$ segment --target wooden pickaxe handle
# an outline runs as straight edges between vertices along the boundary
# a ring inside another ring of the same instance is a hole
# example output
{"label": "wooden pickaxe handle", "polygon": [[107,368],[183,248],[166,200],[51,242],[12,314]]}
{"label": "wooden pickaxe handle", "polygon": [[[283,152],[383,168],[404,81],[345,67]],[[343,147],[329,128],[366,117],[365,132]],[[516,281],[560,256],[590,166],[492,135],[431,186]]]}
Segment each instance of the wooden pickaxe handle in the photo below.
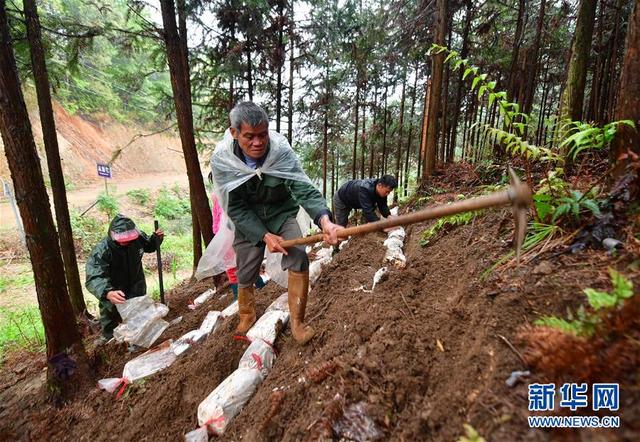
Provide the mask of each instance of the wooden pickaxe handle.
{"label": "wooden pickaxe handle", "polygon": [[[347,228],[341,231],[339,239],[345,239],[351,236],[374,232],[393,227],[402,226],[455,214],[511,204],[518,210],[524,210],[531,204],[531,192],[527,185],[519,182],[513,184],[506,190],[465,200],[457,201],[450,204],[437,206],[371,223]],[[284,241],[280,244],[285,248],[318,242],[323,240],[323,233]]]}

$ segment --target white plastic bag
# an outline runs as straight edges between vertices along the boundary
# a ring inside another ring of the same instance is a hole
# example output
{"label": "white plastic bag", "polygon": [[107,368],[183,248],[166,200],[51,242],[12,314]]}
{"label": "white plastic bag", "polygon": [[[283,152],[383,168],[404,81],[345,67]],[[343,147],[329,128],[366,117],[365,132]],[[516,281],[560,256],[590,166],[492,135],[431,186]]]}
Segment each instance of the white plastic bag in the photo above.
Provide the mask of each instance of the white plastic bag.
{"label": "white plastic bag", "polygon": [[172,349],[176,356],[179,356],[191,347],[192,344],[200,341],[206,334],[198,329],[188,332],[176,340],[172,345]]}
{"label": "white plastic bag", "polygon": [[239,310],[238,301],[236,300],[221,312],[221,316],[224,318],[232,316],[238,313]]}
{"label": "white plastic bag", "polygon": [[404,243],[405,231],[401,226],[389,232],[388,237],[384,242],[384,244],[387,250],[385,254],[384,261],[392,264],[400,268],[404,268],[406,264],[406,258],[402,250]]}
{"label": "white plastic bag", "polygon": [[271,370],[275,361],[276,357],[273,347],[264,341],[260,340],[253,340],[242,356],[239,362],[238,369],[254,369],[259,370],[263,378],[264,379]]}
{"label": "white plastic bag", "polygon": [[375,289],[375,286],[380,282],[381,282],[388,272],[388,268],[386,267],[382,267],[374,274],[373,283],[371,291],[372,293]]}
{"label": "white plastic bag", "polygon": [[186,434],[185,435],[185,442],[208,442],[209,438],[208,433],[206,426],[203,426]]}
{"label": "white plastic bag", "polygon": [[193,303],[188,306],[189,309],[195,309],[199,306],[203,304],[213,296],[216,292],[216,287],[208,289],[193,300]]}
{"label": "white plastic bag", "polygon": [[206,334],[212,333],[216,329],[219,324],[222,317],[221,312],[217,311],[209,311],[207,315],[203,321],[199,329],[202,332]]}
{"label": "white plastic bag", "polygon": [[171,347],[172,341],[168,340],[163,343],[158,347],[148,351],[137,357],[126,363],[123,370],[123,377],[130,382],[152,375],[170,366],[177,358]]}
{"label": "white plastic bag", "polygon": [[233,225],[225,213],[223,213],[220,222],[218,231],[206,248],[199,262],[194,276],[199,280],[222,273],[228,269],[236,267],[236,256],[233,248],[234,234]]}
{"label": "white plastic bag", "polygon": [[261,339],[266,341],[271,344],[273,344],[277,336],[277,332],[281,329],[278,326],[278,322],[282,322],[282,328],[286,325],[289,318],[289,313],[287,312],[277,310],[273,310],[264,313],[249,330],[246,334],[247,337],[253,341]]}
{"label": "white plastic bag", "polygon": [[170,324],[162,319],[169,311],[168,307],[160,303],[156,303],[148,296],[142,296],[126,300],[124,304],[115,304],[124,322],[114,329],[114,336],[117,342],[121,342],[125,341],[146,348],[150,348]]}
{"label": "white plastic bag", "polygon": [[289,310],[288,303],[288,292],[286,292],[281,295],[269,305],[265,312],[269,312],[275,310],[286,312],[290,311]]}
{"label": "white plastic bag", "polygon": [[217,435],[222,435],[230,422],[238,413],[249,400],[262,380],[262,375],[259,370],[251,369],[237,369],[228,377],[200,403],[197,413],[199,426],[206,426]]}
{"label": "white plastic bag", "polygon": [[106,378],[98,381],[98,387],[110,393],[111,393],[115,392],[118,387],[124,382],[124,378]]}

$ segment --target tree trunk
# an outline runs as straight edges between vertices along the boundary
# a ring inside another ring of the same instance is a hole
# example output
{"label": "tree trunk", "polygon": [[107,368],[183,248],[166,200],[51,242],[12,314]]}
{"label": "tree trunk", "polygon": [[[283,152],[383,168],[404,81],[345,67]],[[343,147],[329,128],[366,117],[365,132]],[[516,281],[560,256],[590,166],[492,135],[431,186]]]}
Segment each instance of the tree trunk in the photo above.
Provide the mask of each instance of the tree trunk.
{"label": "tree trunk", "polygon": [[[323,195],[325,199],[328,197],[327,192],[327,171],[328,149],[328,129],[329,125],[328,123],[329,101],[329,92],[328,87],[329,86],[325,85],[325,107],[324,111],[323,134]],[[327,71],[327,75],[324,80],[328,82],[328,68]]]}
{"label": "tree trunk", "polygon": [[388,95],[388,85],[385,85],[384,101],[383,118],[383,142],[382,146],[381,169],[381,175],[384,175],[386,172],[387,152],[386,154],[387,140],[387,117]]}
{"label": "tree trunk", "polygon": [[[252,64],[251,51],[248,47],[246,50],[247,62],[247,75],[248,89],[249,101],[253,101],[253,79]],[[168,0],[163,0],[166,1]]]}
{"label": "tree trunk", "polygon": [[541,0],[540,7],[536,29],[536,33],[530,58],[531,62],[530,67],[527,71],[527,80],[525,92],[525,99],[523,105],[524,113],[529,114],[532,108],[536,86],[537,84],[539,51],[541,43],[545,14],[546,0]]}
{"label": "tree trunk", "polygon": [[192,222],[192,230],[193,252],[193,277],[195,277],[195,273],[197,269],[198,264],[202,256],[202,234],[198,219],[196,215],[193,213],[191,214]]}
{"label": "tree trunk", "polygon": [[[435,167],[437,140],[437,120],[439,111],[441,96],[444,55],[442,52],[434,56],[433,61],[431,92],[430,102],[429,117],[427,129],[426,160],[423,167],[422,183],[426,183],[427,178],[434,172]],[[440,45],[444,44],[447,32],[446,28],[447,22],[447,4],[446,0],[437,0],[436,4],[438,9],[437,18],[436,36],[435,43]]]}
{"label": "tree trunk", "polygon": [[378,91],[377,86],[374,94],[373,115],[372,128],[371,126],[370,131],[372,138],[369,143],[370,148],[369,169],[369,178],[374,176],[375,143],[373,141],[373,136],[377,131],[377,125],[376,127],[378,113],[377,109],[378,103],[377,104]]}
{"label": "tree trunk", "polygon": [[570,62],[564,92],[561,99],[560,120],[569,119],[576,121],[582,119],[583,102],[589,56],[594,25],[595,15],[597,0],[581,0],[580,3]]}
{"label": "tree trunk", "polygon": [[[450,147],[451,145],[451,158],[447,159],[452,162],[454,158],[457,141],[458,120],[460,117],[461,103],[463,94],[462,92],[464,87],[462,78],[463,74],[463,70],[459,68],[458,75],[453,120],[452,125]],[[462,46],[460,54],[461,58],[464,59],[468,56],[469,38],[469,34],[473,13],[473,2],[469,1],[466,4],[465,26],[464,24],[462,39]]]}
{"label": "tree trunk", "polygon": [[615,18],[613,45],[612,44],[613,49],[611,53],[609,80],[610,85],[607,103],[608,103],[608,110],[607,114],[610,120],[614,112],[616,88],[613,86],[619,83],[616,82],[616,77],[617,55],[620,37],[620,22],[621,12],[623,4],[623,0],[618,0],[616,7]]}
{"label": "tree trunk", "polygon": [[445,151],[446,147],[447,133],[448,126],[447,121],[448,105],[449,83],[449,67],[448,65],[444,67],[444,77],[443,82],[444,88],[441,106],[442,104],[441,122],[442,122],[439,154],[439,158],[442,163],[446,162],[446,156]]}
{"label": "tree trunk", "polygon": [[[401,170],[402,144],[404,124],[405,91],[406,85],[406,73],[404,71],[403,76],[401,98],[400,106],[399,131],[399,137],[397,150],[396,155],[396,165],[395,174],[397,179],[399,180]],[[399,188],[394,191],[393,203],[397,203],[398,199]]]}
{"label": "tree trunk", "polygon": [[366,140],[366,100],[367,96],[366,89],[366,84],[364,89],[365,89],[363,102],[362,109],[362,121],[361,144],[361,150],[360,179],[364,179],[365,171],[365,162]]}
{"label": "tree trunk", "polygon": [[288,137],[290,145],[293,147],[293,118],[294,86],[293,77],[294,79],[294,0],[290,0],[289,37],[290,52],[289,61],[289,78],[288,123]]}
{"label": "tree trunk", "polygon": [[169,68],[179,131],[184,155],[189,183],[191,211],[197,215],[202,236],[206,246],[214,236],[210,228],[202,228],[202,226],[212,226],[212,217],[202,175],[195,141],[191,103],[190,82],[188,72],[188,65],[185,65],[185,42],[181,39],[186,39],[186,34],[180,37],[176,25],[175,9],[173,0],[160,0],[164,28],[163,37],[166,45]]}
{"label": "tree trunk", "polygon": [[[67,290],[63,263],[36,147],[25,103],[22,94],[11,43],[4,1],[0,3],[0,130],[22,220],[34,276],[37,296],[46,340],[47,366],[47,383],[49,399],[58,405],[78,392],[85,382],[91,380],[88,363]],[[76,367],[73,371],[67,368],[70,364],[69,359],[75,360]]]}
{"label": "tree trunk", "polygon": [[279,0],[278,9],[278,28],[277,69],[276,103],[276,131],[280,133],[282,100],[282,91],[283,87],[282,82],[282,71],[284,66],[285,54],[286,51],[283,38],[284,24],[284,6],[285,0]]}
{"label": "tree trunk", "polygon": [[88,315],[81,285],[78,268],[65,188],[65,183],[61,163],[53,110],[52,106],[49,81],[42,44],[39,19],[35,0],[24,0],[24,9],[34,77],[37,95],[45,148],[54,203],[60,244],[70,299],[75,315],[80,316]]}
{"label": "tree trunk", "polygon": [[513,45],[510,69],[508,91],[509,100],[515,101],[517,99],[518,91],[518,74],[519,52],[522,40],[524,27],[525,0],[519,0],[518,9],[518,15]]}
{"label": "tree trunk", "polygon": [[[615,115],[615,120],[632,120],[636,126],[636,130],[626,125],[621,125],[613,140],[610,152],[610,162],[616,166],[613,172],[614,179],[625,173],[626,166],[632,159],[632,155],[627,155],[628,150],[640,157],[640,78],[638,74],[640,70],[640,3],[636,1],[628,23],[628,28],[625,47],[625,54],[621,71],[619,94]],[[639,172],[636,170],[636,177]]]}
{"label": "tree trunk", "polygon": [[355,97],[354,134],[353,148],[352,163],[352,179],[356,179],[357,149],[358,140],[359,118],[360,91],[360,80],[358,75],[356,75],[356,93]]}
{"label": "tree trunk", "polygon": [[586,116],[587,121],[598,121],[598,113],[600,90],[602,85],[603,69],[605,58],[603,40],[603,31],[605,26],[604,19],[605,0],[600,0],[598,9],[597,30],[597,41],[596,39],[597,56],[594,67],[593,72],[588,109]]}
{"label": "tree trunk", "polygon": [[428,126],[430,105],[431,89],[431,78],[429,78],[425,84],[425,92],[423,108],[423,115],[421,127],[421,138],[418,159],[418,167],[416,177],[416,181],[426,181],[427,178],[424,178],[424,170],[426,166],[427,148],[427,132]]}
{"label": "tree trunk", "polygon": [[414,83],[411,95],[411,107],[409,123],[409,128],[405,159],[404,168],[404,178],[403,195],[405,198],[408,194],[409,163],[410,152],[413,139],[413,124],[414,120],[415,106],[417,91],[417,85],[418,71],[416,66],[416,70],[414,79]]}

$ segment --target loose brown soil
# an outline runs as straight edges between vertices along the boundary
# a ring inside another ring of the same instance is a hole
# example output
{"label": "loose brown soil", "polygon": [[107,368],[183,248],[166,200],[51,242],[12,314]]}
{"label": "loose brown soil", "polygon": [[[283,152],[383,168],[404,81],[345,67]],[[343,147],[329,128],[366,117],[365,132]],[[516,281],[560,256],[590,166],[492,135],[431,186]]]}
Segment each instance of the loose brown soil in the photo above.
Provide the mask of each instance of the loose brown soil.
{"label": "loose brown soil", "polygon": [[[318,335],[305,347],[297,346],[287,329],[275,344],[280,354],[272,371],[245,408],[230,425],[222,440],[310,440],[337,437],[330,428],[346,406],[362,402],[386,440],[456,440],[463,432],[463,423],[470,423],[486,440],[637,440],[640,436],[640,399],[637,371],[610,382],[621,382],[621,429],[567,433],[529,430],[527,423],[527,383],[545,380],[537,373],[511,389],[504,383],[512,371],[527,369],[519,356],[507,343],[515,344],[517,352],[525,352],[515,338],[522,326],[545,314],[565,315],[568,308],[584,303],[583,287],[609,289],[607,267],[611,265],[633,279],[636,289],[640,286],[638,268],[630,265],[637,257],[623,252],[617,259],[596,250],[567,256],[552,249],[521,268],[498,269],[483,281],[480,274],[511,249],[512,219],[508,210],[489,211],[472,223],[443,232],[423,248],[417,243],[427,223],[408,228],[405,244],[407,268],[393,269],[371,294],[355,288],[371,288],[373,274],[382,266],[384,234],[353,238],[326,268],[311,293],[306,316]],[[42,403],[39,388],[27,388],[40,374],[42,361],[22,371],[18,382],[8,381],[16,365],[7,364],[0,376],[0,437],[29,440],[180,440],[183,434],[196,428],[196,406],[234,369],[247,344],[231,339],[238,318],[227,319],[217,331],[166,370],[130,387],[121,400],[96,388],[62,410],[54,410]],[[225,307],[231,296],[212,300],[194,312],[186,309],[187,301],[203,291],[210,282],[192,286],[184,285],[171,291],[172,315],[183,315],[183,322],[170,328],[163,338],[175,338],[199,325],[208,311]],[[96,378],[118,376],[129,356],[124,346],[96,352]],[[284,291],[270,283],[258,297],[258,313]],[[454,198],[454,193],[440,196],[443,200]]]}

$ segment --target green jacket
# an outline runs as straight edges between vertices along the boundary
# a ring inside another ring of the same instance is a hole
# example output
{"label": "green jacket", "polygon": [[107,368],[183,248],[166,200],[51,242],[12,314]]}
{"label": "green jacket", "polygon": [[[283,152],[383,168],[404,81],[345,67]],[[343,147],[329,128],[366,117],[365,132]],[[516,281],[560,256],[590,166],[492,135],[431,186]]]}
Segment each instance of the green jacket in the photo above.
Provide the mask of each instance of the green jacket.
{"label": "green jacket", "polygon": [[[127,299],[146,294],[146,282],[141,260],[144,252],[150,253],[156,251],[157,238],[154,233],[149,238],[144,232],[140,232],[140,236],[127,246],[122,246],[113,241],[108,233],[106,237],[95,246],[86,264],[86,276],[85,287],[99,300],[104,301],[107,292],[114,290],[123,290]],[[122,231],[132,225],[136,227],[131,220],[118,214],[110,224],[109,231]]]}
{"label": "green jacket", "polygon": [[[258,246],[267,232],[276,233],[288,218],[297,216],[300,205],[317,224],[324,213],[331,215],[321,194],[312,184],[293,180],[288,180],[264,174],[260,179],[257,175],[229,193],[228,215],[236,227],[236,235]],[[236,144],[236,155],[243,158]]]}

